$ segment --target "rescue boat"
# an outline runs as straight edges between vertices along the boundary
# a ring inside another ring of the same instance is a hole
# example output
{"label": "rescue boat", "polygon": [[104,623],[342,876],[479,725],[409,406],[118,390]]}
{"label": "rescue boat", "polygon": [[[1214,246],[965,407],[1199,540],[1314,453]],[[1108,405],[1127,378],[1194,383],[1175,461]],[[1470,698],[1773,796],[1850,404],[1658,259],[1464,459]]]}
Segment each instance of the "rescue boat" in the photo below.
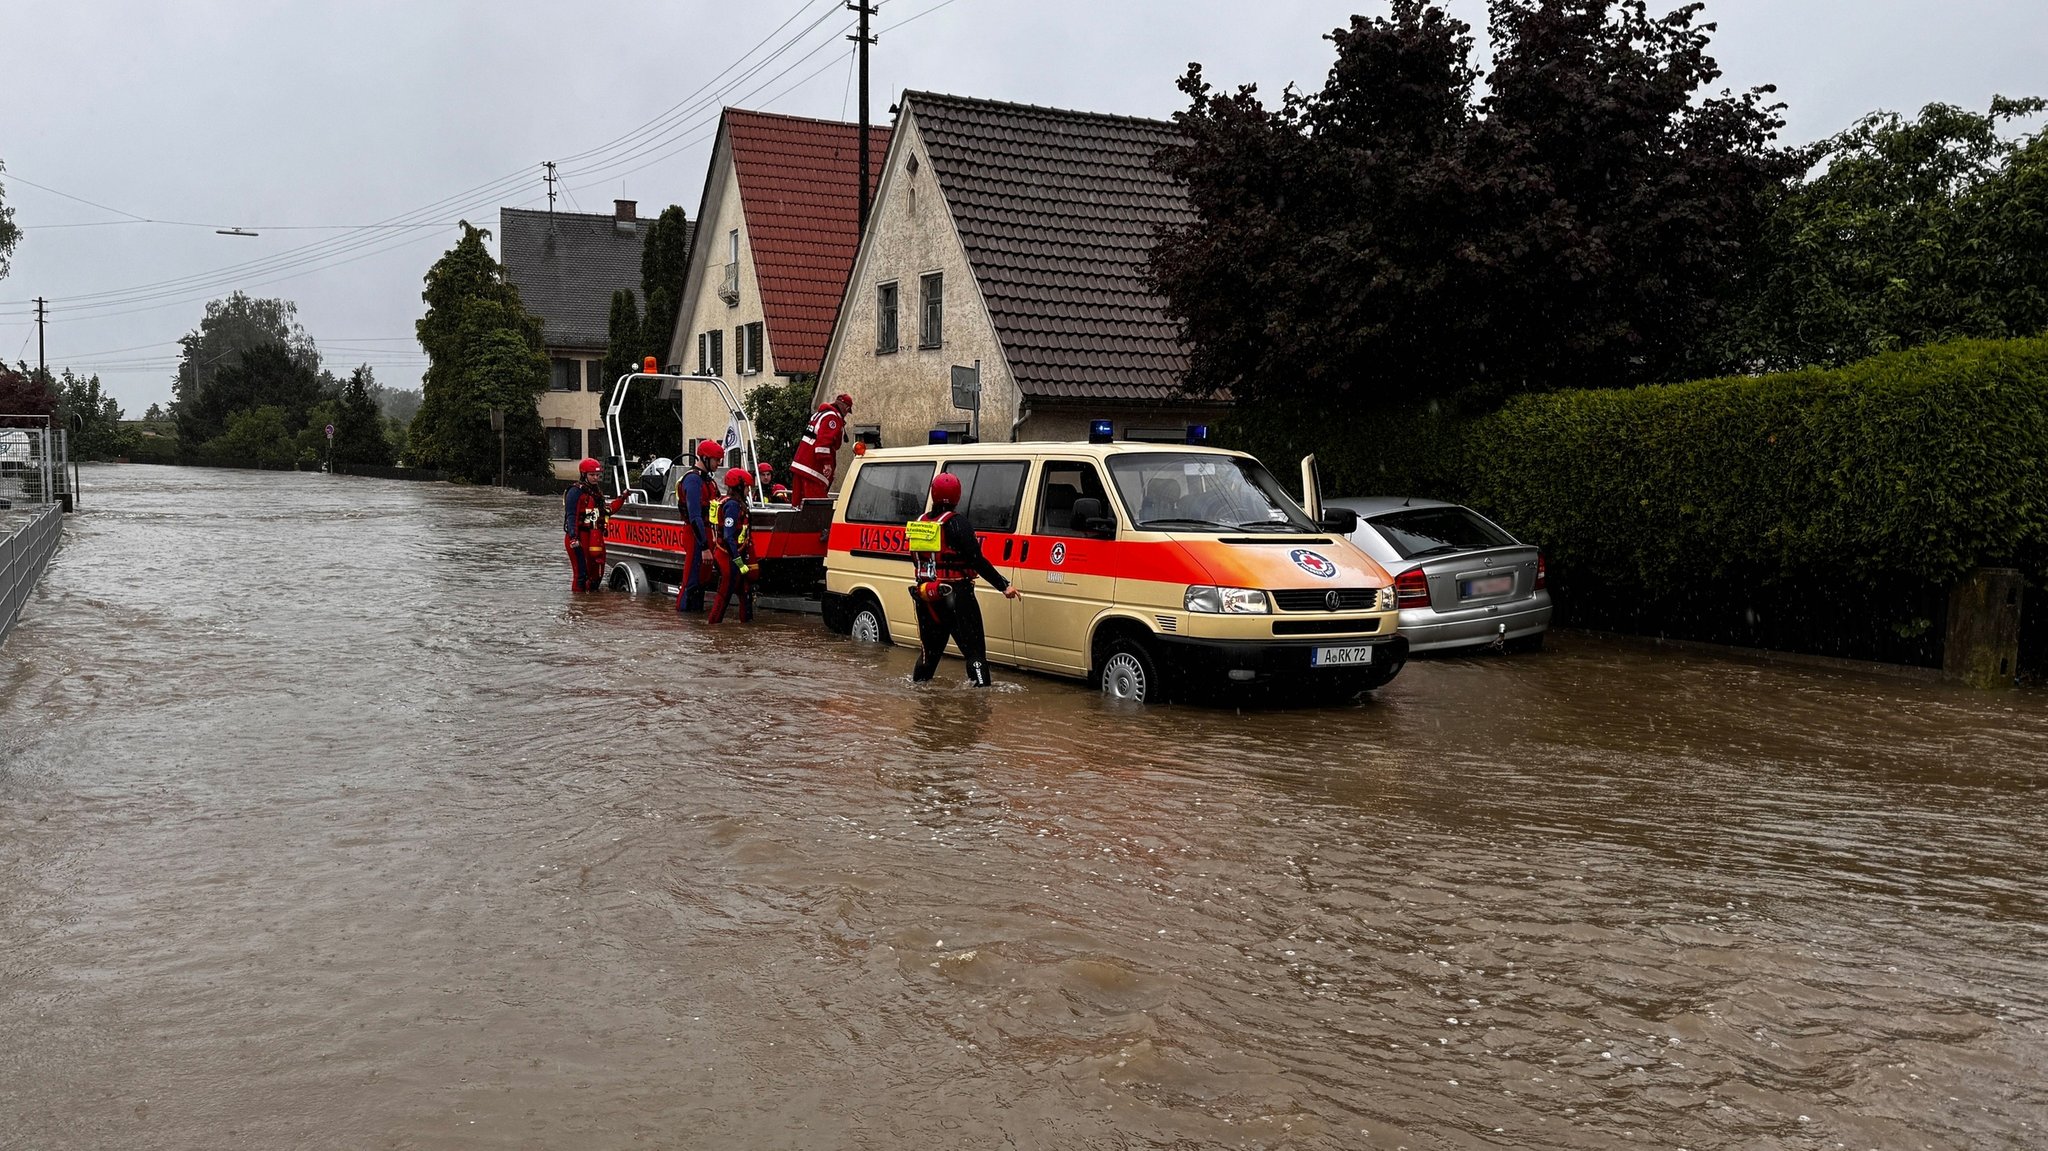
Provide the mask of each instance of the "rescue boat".
{"label": "rescue boat", "polygon": [[[676,486],[695,456],[679,452],[671,466],[662,470],[644,469],[639,479],[629,482],[621,414],[632,389],[654,387],[659,397],[677,404],[679,429],[682,396],[689,387],[711,389],[728,414],[724,461],[756,475],[759,462],[753,426],[736,392],[721,378],[642,371],[619,376],[608,402],[604,420],[613,452],[605,462],[605,480],[609,498],[622,501],[611,514],[606,529],[606,588],[634,593],[672,591],[681,581],[684,564],[684,519],[676,500]],[[769,502],[750,484],[747,492],[753,546],[764,588],[806,592],[820,583],[834,503],[832,498],[806,500],[799,506]]]}

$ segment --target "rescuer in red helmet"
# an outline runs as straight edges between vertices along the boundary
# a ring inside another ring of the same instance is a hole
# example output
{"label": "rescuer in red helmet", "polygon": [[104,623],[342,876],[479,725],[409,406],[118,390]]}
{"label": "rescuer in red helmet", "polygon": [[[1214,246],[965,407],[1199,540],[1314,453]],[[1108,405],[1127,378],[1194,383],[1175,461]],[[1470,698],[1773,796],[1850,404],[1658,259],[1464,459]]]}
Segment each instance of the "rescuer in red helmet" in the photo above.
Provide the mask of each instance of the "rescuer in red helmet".
{"label": "rescuer in red helmet", "polygon": [[853,407],[852,397],[843,393],[821,405],[812,417],[790,465],[792,480],[792,503],[800,507],[804,500],[827,496],[836,468],[836,455],[845,437],[845,421]]}
{"label": "rescuer in red helmet", "polygon": [[755,566],[750,537],[750,515],[747,496],[751,477],[744,468],[736,467],[725,472],[725,495],[715,501],[713,511],[714,525],[713,550],[718,572],[718,585],[710,604],[706,622],[716,625],[722,621],[727,605],[734,596],[738,596],[740,622],[751,623]]}
{"label": "rescuer in red helmet", "polygon": [[973,587],[977,573],[1008,598],[1017,598],[1017,592],[983,554],[976,533],[955,511],[961,496],[961,482],[955,474],[942,472],[934,476],[930,485],[931,507],[919,520],[940,524],[937,550],[912,550],[916,582],[911,588],[918,622],[921,651],[913,672],[913,681],[924,682],[933,678],[949,638],[957,643],[966,662],[970,681],[977,686],[990,686],[983,621]]}
{"label": "rescuer in red helmet", "polygon": [[684,564],[676,607],[677,612],[701,612],[704,608],[704,591],[710,572],[706,570],[714,532],[711,517],[711,503],[718,495],[713,469],[723,461],[724,448],[718,441],[707,439],[699,443],[690,469],[677,484],[677,500],[683,523],[683,546]]}
{"label": "rescuer in red helmet", "polygon": [[761,494],[762,499],[766,501],[772,489],[777,486],[774,482],[774,469],[772,464],[767,462],[760,462],[756,467],[757,478],[753,489]]}
{"label": "rescuer in red helmet", "polygon": [[565,548],[572,566],[572,590],[576,592],[592,592],[601,590],[605,571],[605,526],[610,511],[600,489],[602,466],[595,458],[584,458],[579,467],[579,481],[565,493]]}

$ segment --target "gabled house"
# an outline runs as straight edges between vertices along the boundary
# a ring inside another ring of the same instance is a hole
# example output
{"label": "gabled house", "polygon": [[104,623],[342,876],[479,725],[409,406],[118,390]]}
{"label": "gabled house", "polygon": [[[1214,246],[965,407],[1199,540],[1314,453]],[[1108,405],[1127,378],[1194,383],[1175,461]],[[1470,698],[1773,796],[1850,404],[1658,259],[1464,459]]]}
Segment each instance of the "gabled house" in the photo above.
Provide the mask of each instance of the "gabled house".
{"label": "gabled house", "polygon": [[602,362],[608,349],[611,294],[624,287],[640,298],[642,248],[652,221],[638,218],[636,201],[618,200],[611,215],[501,208],[498,234],[500,258],[507,279],[517,287],[524,307],[542,320],[544,346],[551,363],[549,390],[538,398],[539,415],[548,439],[551,467],[556,478],[575,479],[577,462],[586,456],[604,459],[609,453],[601,406],[612,381],[602,378]]}
{"label": "gabled house", "polygon": [[[668,366],[679,372],[719,376],[743,396],[757,386],[817,374],[838,311],[858,241],[858,127],[853,124],[727,108],[723,112],[709,164]],[[691,439],[722,436],[729,418],[704,389],[687,392],[683,432]],[[888,147],[889,129],[870,128],[870,185]]]}
{"label": "gabled house", "polygon": [[1184,188],[1151,164],[1160,147],[1180,138],[1172,123],[916,92],[904,94],[872,211],[824,362],[816,395],[851,394],[856,402],[852,432],[886,447],[926,443],[931,431],[966,432],[971,415],[953,406],[951,368],[980,363],[982,441],[1085,439],[1094,420],[1111,420],[1116,438],[1181,442],[1221,414],[1220,404],[1190,402],[1176,392],[1189,360],[1160,298],[1147,291],[1143,275],[1157,226],[1193,219]]}

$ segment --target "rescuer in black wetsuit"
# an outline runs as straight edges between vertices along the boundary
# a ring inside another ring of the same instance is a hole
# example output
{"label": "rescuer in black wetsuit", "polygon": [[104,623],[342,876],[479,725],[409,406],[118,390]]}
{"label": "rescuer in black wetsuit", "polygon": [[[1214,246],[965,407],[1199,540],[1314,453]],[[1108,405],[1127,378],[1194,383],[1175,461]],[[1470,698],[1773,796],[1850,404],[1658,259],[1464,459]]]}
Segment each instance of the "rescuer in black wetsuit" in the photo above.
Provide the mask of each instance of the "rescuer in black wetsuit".
{"label": "rescuer in black wetsuit", "polygon": [[912,551],[917,581],[911,588],[919,627],[921,652],[912,674],[915,682],[929,681],[935,673],[949,638],[957,643],[967,664],[970,681],[977,686],[990,686],[983,621],[973,588],[977,573],[1008,598],[1016,598],[1018,593],[982,553],[977,536],[965,519],[954,514],[962,491],[958,476],[940,472],[931,482],[931,508],[919,521],[940,523],[940,545],[938,551]]}

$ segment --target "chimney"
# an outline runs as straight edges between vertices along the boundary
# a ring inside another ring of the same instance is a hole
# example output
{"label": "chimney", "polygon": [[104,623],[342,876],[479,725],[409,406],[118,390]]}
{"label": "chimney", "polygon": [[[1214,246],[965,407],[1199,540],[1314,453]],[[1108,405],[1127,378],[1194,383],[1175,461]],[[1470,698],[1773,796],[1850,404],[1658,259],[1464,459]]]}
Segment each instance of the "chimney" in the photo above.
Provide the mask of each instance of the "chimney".
{"label": "chimney", "polygon": [[637,202],[633,200],[617,199],[613,202],[615,206],[615,228],[622,232],[631,232],[636,230],[636,214]]}

